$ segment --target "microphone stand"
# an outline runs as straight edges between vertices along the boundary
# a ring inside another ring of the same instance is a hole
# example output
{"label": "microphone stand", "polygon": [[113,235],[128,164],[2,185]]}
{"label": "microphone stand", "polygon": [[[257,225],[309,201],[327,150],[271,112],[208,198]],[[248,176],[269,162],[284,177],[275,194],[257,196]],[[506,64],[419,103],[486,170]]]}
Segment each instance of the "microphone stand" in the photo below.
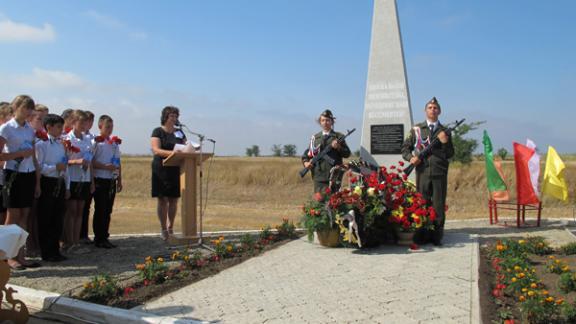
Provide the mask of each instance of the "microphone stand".
{"label": "microphone stand", "polygon": [[179,123],[180,129],[186,130],[185,131],[190,134],[198,137],[199,143],[199,202],[200,200],[199,207],[200,210],[199,215],[199,228],[198,246],[206,249],[212,252],[215,252],[215,250],[209,246],[204,244],[203,239],[203,218],[204,214],[203,205],[203,143],[206,137],[201,134],[192,132],[186,125]]}

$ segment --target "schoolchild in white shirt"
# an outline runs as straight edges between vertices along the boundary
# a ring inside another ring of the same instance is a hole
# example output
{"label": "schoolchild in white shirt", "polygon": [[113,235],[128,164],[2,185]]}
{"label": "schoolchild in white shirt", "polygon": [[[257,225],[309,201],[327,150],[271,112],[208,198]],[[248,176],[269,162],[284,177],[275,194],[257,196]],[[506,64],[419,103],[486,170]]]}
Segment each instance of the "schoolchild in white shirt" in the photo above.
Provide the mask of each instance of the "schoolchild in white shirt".
{"label": "schoolchild in white shirt", "polygon": [[75,121],[72,130],[67,134],[66,138],[78,152],[71,152],[68,160],[70,179],[70,186],[71,196],[66,205],[66,211],[64,223],[64,242],[63,249],[66,250],[75,245],[79,244],[79,239],[84,205],[86,200],[94,190],[93,174],[92,169],[92,161],[94,150],[91,140],[84,134],[86,130],[88,118],[87,114],[81,110],[75,110],[73,114]]}
{"label": "schoolchild in white shirt", "polygon": [[106,115],[102,115],[99,119],[98,124],[100,135],[95,137],[95,154],[93,162],[95,184],[94,201],[95,207],[93,219],[94,242],[96,247],[103,248],[113,248],[116,246],[109,241],[109,228],[114,201],[116,193],[122,190],[120,155],[119,145],[121,142],[116,136],[111,137],[113,129],[113,122],[112,118]]}
{"label": "schoolchild in white shirt", "polygon": [[[8,102],[0,102],[0,125],[2,125],[11,119],[12,119],[13,115],[12,108]],[[4,225],[6,218],[6,207],[3,202],[3,199],[0,199],[0,225]],[[3,170],[5,161],[0,161],[0,193],[4,185],[4,181]]]}
{"label": "schoolchild in white shirt", "polygon": [[41,194],[38,201],[37,218],[38,218],[39,238],[41,256],[44,261],[57,262],[67,259],[60,254],[59,240],[62,234],[63,222],[65,211],[65,200],[70,197],[70,181],[67,169],[68,165],[68,157],[67,150],[62,141],[61,137],[64,121],[60,116],[53,114],[49,114],[44,117],[43,123],[47,131],[47,139],[36,143],[36,155],[40,171],[37,175],[37,181],[41,187]]}
{"label": "schoolchild in white shirt", "polygon": [[[15,224],[27,230],[27,218],[34,199],[36,175],[34,149],[35,131],[26,121],[34,109],[35,105],[34,100],[26,95],[19,95],[12,101],[11,105],[14,110],[14,118],[0,126],[0,160],[6,161],[4,166],[5,184],[2,192],[7,209],[7,215],[5,224]],[[15,270],[21,270],[27,267],[34,267],[41,266],[37,263],[28,263],[24,258],[23,249],[18,256],[8,261],[9,266]]]}
{"label": "schoolchild in white shirt", "polygon": [[[86,244],[92,243],[88,236],[89,218],[90,210],[93,197],[93,194],[90,194],[88,198],[86,199],[83,210],[82,221],[80,233],[80,242]],[[88,116],[88,120],[85,135],[87,137],[91,140],[93,140],[95,136],[90,130],[92,129],[94,121],[95,115],[90,111],[87,110],[85,111]]]}
{"label": "schoolchild in white shirt", "polygon": [[[37,256],[41,255],[38,230],[37,199],[35,199],[31,208],[28,218],[28,236],[26,246],[26,250],[27,256]],[[37,140],[44,140],[47,136],[47,134],[43,124],[43,119],[49,112],[49,108],[42,104],[37,103],[33,112],[28,119],[28,122],[35,131]],[[41,182],[37,181],[36,185],[39,186]],[[35,168],[39,169],[38,164]]]}

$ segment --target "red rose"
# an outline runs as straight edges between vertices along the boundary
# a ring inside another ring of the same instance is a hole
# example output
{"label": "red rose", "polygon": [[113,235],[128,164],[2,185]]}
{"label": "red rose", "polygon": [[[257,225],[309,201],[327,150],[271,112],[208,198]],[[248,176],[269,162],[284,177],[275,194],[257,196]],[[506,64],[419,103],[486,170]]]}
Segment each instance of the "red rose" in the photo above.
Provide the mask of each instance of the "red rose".
{"label": "red rose", "polygon": [[415,243],[411,243],[409,247],[411,251],[412,250],[419,250],[419,246],[416,244]]}
{"label": "red rose", "polygon": [[72,130],[72,128],[70,127],[65,127],[64,132],[66,133],[70,133]]}
{"label": "red rose", "polygon": [[399,161],[398,163],[400,166],[404,166],[405,163],[403,161]]}
{"label": "red rose", "polygon": [[330,194],[331,192],[330,186],[329,188],[328,186],[325,190],[326,195],[327,194]]}
{"label": "red rose", "polygon": [[96,143],[101,143],[105,141],[107,139],[104,136],[100,135],[98,137],[97,135],[94,139]]}
{"label": "red rose", "polygon": [[499,289],[493,289],[492,294],[492,295],[497,298],[502,296],[502,291]]}
{"label": "red rose", "polygon": [[46,131],[42,130],[38,130],[35,132],[35,136],[39,139],[45,141],[49,140],[48,139],[48,135]]}
{"label": "red rose", "polygon": [[353,177],[351,178],[350,179],[351,184],[352,183],[356,183],[358,181],[357,177]]}
{"label": "red rose", "polygon": [[319,202],[323,200],[323,195],[320,193],[318,192],[314,194],[314,199]]}

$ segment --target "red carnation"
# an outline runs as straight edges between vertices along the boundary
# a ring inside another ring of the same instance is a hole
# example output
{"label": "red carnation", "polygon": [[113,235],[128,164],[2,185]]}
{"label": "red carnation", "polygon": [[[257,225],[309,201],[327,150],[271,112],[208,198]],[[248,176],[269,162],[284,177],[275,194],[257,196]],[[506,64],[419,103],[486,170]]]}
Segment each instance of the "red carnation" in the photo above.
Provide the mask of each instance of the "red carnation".
{"label": "red carnation", "polygon": [[42,130],[38,130],[35,132],[35,136],[39,139],[45,141],[49,140],[48,139],[48,135],[46,131]]}
{"label": "red carnation", "polygon": [[122,142],[122,141],[119,137],[115,136],[112,136],[110,139],[110,144],[116,144],[120,145]]}
{"label": "red carnation", "polygon": [[130,287],[126,287],[124,290],[124,297],[126,297],[135,290],[133,289],[135,288]]}

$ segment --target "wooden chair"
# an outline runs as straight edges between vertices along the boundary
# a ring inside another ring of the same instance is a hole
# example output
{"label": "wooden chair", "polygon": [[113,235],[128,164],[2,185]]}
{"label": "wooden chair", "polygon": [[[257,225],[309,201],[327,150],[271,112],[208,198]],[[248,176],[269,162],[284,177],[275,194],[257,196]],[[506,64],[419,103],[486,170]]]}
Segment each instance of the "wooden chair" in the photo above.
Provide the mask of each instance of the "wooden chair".
{"label": "wooden chair", "polygon": [[[541,218],[542,204],[540,200],[537,204],[520,204],[516,202],[504,201],[497,201],[491,198],[490,198],[488,202],[490,222],[491,225],[496,224],[506,226],[508,226],[506,222],[502,223],[499,223],[498,218],[498,210],[516,210],[516,225],[519,229],[522,226],[528,227],[533,226],[539,227],[541,222]],[[526,223],[526,211],[536,211],[536,224],[530,224]]]}

